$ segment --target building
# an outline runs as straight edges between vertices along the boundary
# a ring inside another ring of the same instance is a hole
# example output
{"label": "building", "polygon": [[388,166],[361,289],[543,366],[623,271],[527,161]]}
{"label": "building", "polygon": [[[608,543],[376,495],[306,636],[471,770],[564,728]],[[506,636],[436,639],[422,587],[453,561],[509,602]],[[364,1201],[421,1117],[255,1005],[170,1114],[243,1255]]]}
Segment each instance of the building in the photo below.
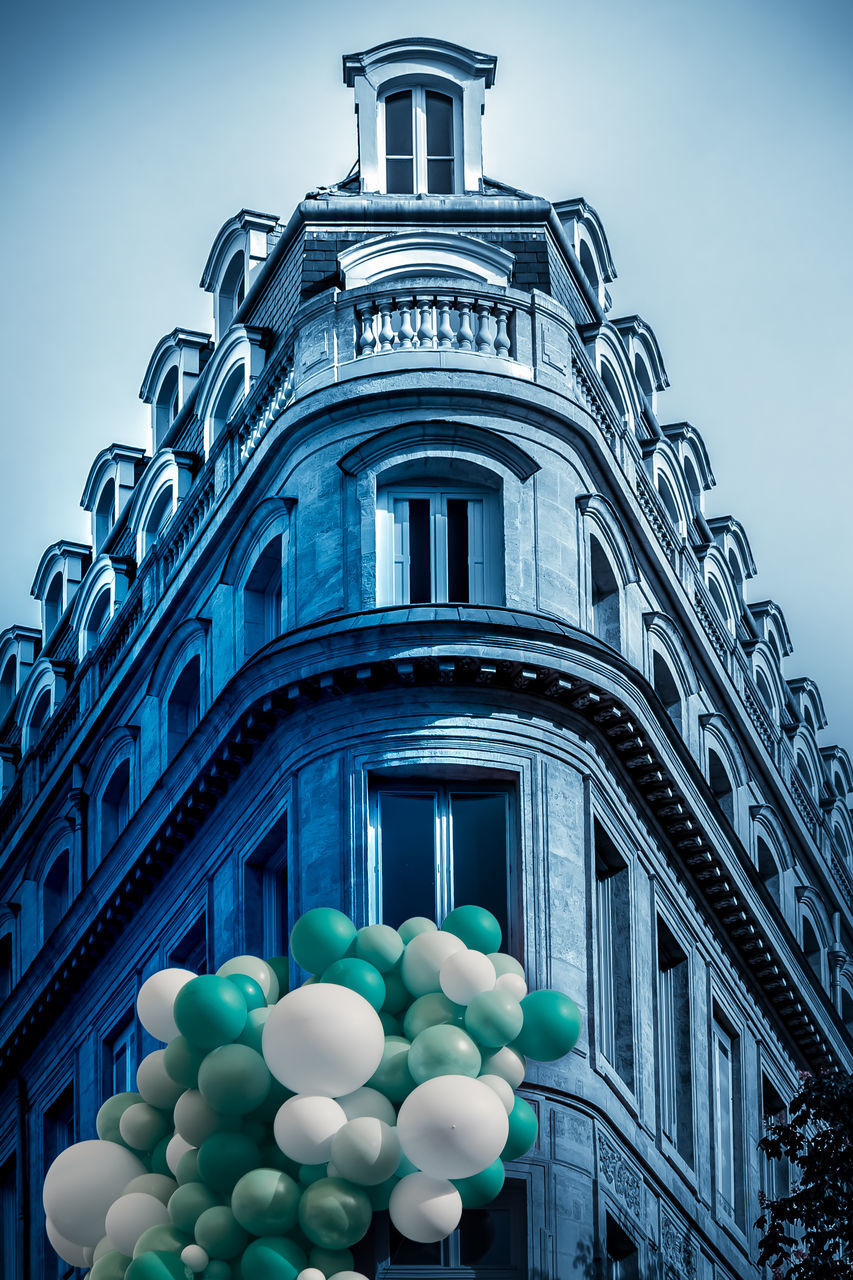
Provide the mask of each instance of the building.
{"label": "building", "polygon": [[727,1280],[755,1275],[757,1192],[780,1187],[787,1171],[758,1157],[762,1117],[784,1111],[799,1069],[853,1063],[853,768],[845,750],[817,745],[826,718],[815,682],[782,675],[792,648],[780,607],[744,599],[755,566],[742,524],[703,512],[714,478],[701,434],[687,421],[664,425],[667,372],[652,329],[639,315],[612,319],[613,260],[598,213],[582,198],[552,204],[484,177],[479,126],[496,59],[440,41],[411,38],[343,58],[344,78],[356,96],[359,164],[347,179],[309,194],[288,220],[244,209],[221,227],[201,277],[213,301],[214,335],[175,328],[156,345],[141,387],[152,418],[152,453],[112,443],[95,458],[81,500],[92,521],[91,545],[58,542],[46,550],[33,580],[43,625],[0,635],[0,1001],[0,1177],[5,1275],[43,1280],[75,1274],[46,1248],[39,1192],[46,1164],[67,1142],[90,1135],[102,1097],[133,1086],[136,1062],[154,1046],[134,1022],[134,997],[146,975],[168,963],[210,971],[235,952],[283,953],[290,921],[314,904],[338,904],[362,924],[479,900],[497,912],[534,985],[565,989],[583,1008],[584,1034],[567,1062],[532,1068],[525,1089],[541,1119],[537,1149],[514,1167],[499,1205],[439,1246],[405,1246],[380,1226],[370,1241],[377,1276],[471,1275],[513,1280],[595,1275]]}

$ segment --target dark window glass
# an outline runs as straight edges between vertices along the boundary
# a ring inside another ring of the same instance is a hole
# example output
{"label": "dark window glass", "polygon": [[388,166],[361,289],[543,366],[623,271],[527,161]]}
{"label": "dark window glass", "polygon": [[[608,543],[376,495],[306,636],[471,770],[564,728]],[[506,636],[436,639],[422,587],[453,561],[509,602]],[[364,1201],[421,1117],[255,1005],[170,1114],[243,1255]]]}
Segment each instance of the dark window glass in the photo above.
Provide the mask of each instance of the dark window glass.
{"label": "dark window glass", "polygon": [[434,918],[436,898],[436,796],[432,793],[383,792],[379,796],[380,855],[382,870],[382,906],[383,920],[396,926],[410,916],[421,915]]}
{"label": "dark window glass", "polygon": [[105,1099],[117,1093],[136,1090],[137,1053],[136,1042],[136,1025],[135,1018],[131,1017],[109,1038],[104,1047],[104,1082],[103,1095]]}
{"label": "dark window glass", "polygon": [[199,974],[207,973],[207,922],[206,913],[203,913],[171,951],[168,958],[168,966],[185,968]]}
{"label": "dark window glass", "polygon": [[447,159],[452,157],[452,117],[453,107],[452,100],[445,95],[427,91],[426,96],[427,146],[427,158],[440,158]]}
{"label": "dark window glass", "polygon": [[453,165],[451,160],[436,159],[428,158],[427,165],[427,176],[428,192],[436,194],[453,194]]}
{"label": "dark window glass", "polygon": [[6,933],[0,939],[0,1001],[4,1000],[10,993],[12,989],[12,966],[13,962],[12,947],[12,933]]}
{"label": "dark window glass", "polygon": [[289,935],[287,913],[287,831],[286,818],[282,817],[265,836],[253,853],[245,868],[243,903],[244,907],[244,937],[242,942],[235,938],[235,943],[248,953],[266,956],[286,955]]}
{"label": "dark window glass", "polygon": [[639,1280],[639,1256],[636,1243],[608,1213],[606,1220],[606,1280]]}
{"label": "dark window glass", "polygon": [[590,549],[593,623],[594,635],[615,649],[619,649],[621,641],[619,588],[609,560],[596,539],[590,538]]}
{"label": "dark window glass", "polygon": [[410,90],[390,95],[385,99],[385,143],[387,156],[402,157],[409,157],[413,156],[412,97]]}
{"label": "dark window glass", "polygon": [[451,845],[453,853],[452,873],[455,905],[475,904],[489,909],[500,922],[505,942],[508,937],[507,835],[508,801],[506,793],[453,793],[450,799],[451,827]]}
{"label": "dark window glass", "polygon": [[16,1172],[15,1158],[11,1157],[0,1170],[0,1265],[4,1277],[14,1278],[20,1274],[17,1249],[18,1230]]}
{"label": "dark window glass", "polygon": [[69,906],[69,855],[67,851],[57,857],[46,875],[43,887],[43,939],[47,941],[62,919]]}
{"label": "dark window glass", "polygon": [[[57,1155],[74,1143],[74,1098],[73,1089],[70,1085],[44,1113],[43,1150],[43,1167],[45,1174]],[[74,1274],[74,1269],[56,1254],[44,1236],[45,1280],[64,1280]]]}
{"label": "dark window glass", "polygon": [[447,509],[448,597],[450,601],[468,602],[470,598],[469,573],[468,518],[468,500],[447,498]]}
{"label": "dark window glass", "polygon": [[409,159],[386,159],[386,188],[389,193],[410,194],[414,193],[414,184],[413,161]]}
{"label": "dark window glass", "polygon": [[409,538],[410,584],[409,598],[411,603],[429,602],[431,598],[431,548],[430,499],[409,499]]}
{"label": "dark window glass", "polygon": [[170,762],[183,744],[198,724],[200,715],[200,660],[197,655],[187,664],[175,684],[169,699],[167,715],[167,757]]}
{"label": "dark window glass", "polygon": [[397,1267],[409,1266],[442,1268],[443,1258],[442,1242],[428,1243],[420,1243],[412,1241],[401,1235],[391,1224],[389,1228],[389,1244],[390,1262]]}

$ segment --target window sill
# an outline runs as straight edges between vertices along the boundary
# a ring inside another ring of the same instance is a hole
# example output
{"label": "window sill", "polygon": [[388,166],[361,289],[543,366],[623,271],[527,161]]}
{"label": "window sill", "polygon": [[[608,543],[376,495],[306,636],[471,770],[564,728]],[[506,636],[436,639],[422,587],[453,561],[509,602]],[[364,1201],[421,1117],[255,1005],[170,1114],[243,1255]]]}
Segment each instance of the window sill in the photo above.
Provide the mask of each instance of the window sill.
{"label": "window sill", "polygon": [[698,1187],[696,1171],[678,1151],[676,1147],[666,1136],[661,1134],[661,1151],[667,1161],[695,1195],[698,1195]]}
{"label": "window sill", "polygon": [[631,1088],[627,1085],[608,1061],[601,1054],[597,1054],[594,1069],[616,1095],[637,1122],[639,1123],[639,1108],[638,1101]]}

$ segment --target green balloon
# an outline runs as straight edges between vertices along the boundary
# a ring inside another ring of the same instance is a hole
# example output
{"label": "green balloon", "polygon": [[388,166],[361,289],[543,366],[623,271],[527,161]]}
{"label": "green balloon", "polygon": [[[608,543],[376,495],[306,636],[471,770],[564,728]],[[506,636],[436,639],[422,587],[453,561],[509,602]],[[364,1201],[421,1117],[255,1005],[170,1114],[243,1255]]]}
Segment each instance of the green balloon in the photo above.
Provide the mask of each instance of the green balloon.
{"label": "green balloon", "polygon": [[248,1235],[236,1220],[230,1208],[219,1205],[205,1210],[200,1215],[195,1226],[195,1240],[212,1258],[227,1260],[237,1257],[245,1247],[248,1241]]}
{"label": "green balloon", "polygon": [[303,1164],[299,1166],[297,1178],[300,1184],[306,1188],[326,1176],[327,1170],[326,1164]]}
{"label": "green balloon", "polygon": [[413,1090],[415,1082],[410,1072],[407,1061],[411,1043],[403,1037],[386,1037],[381,1061],[374,1075],[368,1080],[367,1084],[381,1092],[393,1102],[401,1102]]}
{"label": "green balloon", "polygon": [[206,1050],[190,1043],[184,1035],[178,1035],[167,1044],[164,1051],[163,1064],[168,1074],[176,1083],[181,1085],[186,1089],[197,1089],[199,1067],[205,1056]]}
{"label": "green balloon", "polygon": [[248,1114],[247,1119],[259,1121],[269,1128],[282,1104],[295,1094],[273,1077],[271,1081],[270,1089],[265,1100]]}
{"label": "green balloon", "polygon": [[304,1250],[294,1241],[281,1236],[269,1235],[254,1241],[247,1247],[240,1263],[242,1280],[296,1280],[297,1275],[307,1266],[307,1256]]}
{"label": "green balloon", "polygon": [[165,1113],[144,1102],[139,1102],[130,1107],[123,1113],[120,1124],[125,1144],[138,1152],[151,1151],[171,1129]]}
{"label": "green balloon", "polygon": [[355,926],[347,916],[334,908],[318,907],[303,914],[293,927],[290,937],[290,951],[297,964],[311,974],[320,975],[332,964],[347,954],[356,936]]}
{"label": "green balloon", "polygon": [[89,1280],[124,1280],[131,1259],[118,1251],[111,1250],[96,1261],[89,1272]]}
{"label": "green balloon", "polygon": [[227,978],[207,974],[192,979],[180,989],[174,1003],[174,1018],[180,1032],[192,1043],[208,1050],[235,1041],[244,1028],[248,1013],[246,1002],[237,986]]}
{"label": "green balloon", "polygon": [[276,1169],[286,1173],[295,1180],[299,1179],[300,1165],[282,1152],[275,1142],[260,1144],[260,1167]]}
{"label": "green balloon", "polygon": [[376,1011],[381,1009],[386,997],[386,987],[381,973],[371,964],[366,961],[352,957],[346,957],[334,963],[322,973],[321,982],[336,984],[354,990],[370,1003]]}
{"label": "green balloon", "polygon": [[249,1138],[240,1132],[219,1132],[210,1136],[199,1148],[198,1163],[200,1178],[217,1193],[230,1196],[234,1186],[241,1177],[259,1164],[259,1147]]}
{"label": "green balloon", "polygon": [[298,1221],[298,1206],[302,1189],[293,1178],[276,1169],[256,1168],[242,1176],[235,1185],[231,1198],[231,1209],[237,1221],[251,1234],[260,1236],[286,1234]]}
{"label": "green balloon", "polygon": [[179,1185],[200,1181],[198,1161],[198,1150],[193,1148],[184,1152],[177,1163],[176,1177]]}
{"label": "green balloon", "polygon": [[515,1160],[527,1152],[535,1144],[538,1133],[538,1123],[535,1111],[525,1099],[517,1097],[512,1111],[509,1116],[509,1124],[508,1137],[500,1158],[504,1162]]}
{"label": "green balloon", "polygon": [[444,1024],[463,1026],[465,1008],[452,1002],[442,993],[433,992],[422,996],[414,1000],[405,1015],[403,1023],[405,1035],[411,1040],[428,1027]]}
{"label": "green balloon", "polygon": [[395,1176],[400,1179],[418,1171],[417,1167],[408,1157],[401,1153],[400,1161],[395,1172]]}
{"label": "green balloon", "polygon": [[236,1275],[231,1265],[223,1260],[215,1259],[211,1259],[202,1274],[203,1280],[231,1280]]}
{"label": "green balloon", "polygon": [[404,943],[408,944],[413,938],[421,933],[435,931],[437,927],[434,921],[426,917],[420,916],[416,916],[408,919],[399,926],[398,931]]}
{"label": "green balloon", "polygon": [[448,914],[441,927],[443,931],[451,933],[458,937],[470,948],[487,954],[499,950],[502,938],[500,925],[495,916],[484,908],[474,905],[464,905],[456,908]]}
{"label": "green balloon", "polygon": [[372,1205],[364,1190],[341,1178],[327,1177],[315,1182],[304,1191],[299,1204],[299,1222],[306,1235],[316,1244],[329,1249],[344,1249],[360,1240],[367,1230],[372,1219]]}
{"label": "green balloon", "polygon": [[236,1043],[248,1046],[262,1055],[262,1042],[263,1032],[271,1007],[265,1005],[263,1009],[250,1009],[245,1026]]}
{"label": "green balloon", "polygon": [[267,958],[267,962],[273,971],[279,983],[279,999],[290,990],[290,961],[288,956],[275,956]]}
{"label": "green balloon", "polygon": [[134,1258],[138,1258],[147,1252],[169,1253],[179,1255],[182,1249],[192,1242],[192,1237],[180,1231],[170,1224],[162,1224],[149,1227],[139,1236],[133,1251]]}
{"label": "green balloon", "polygon": [[385,1036],[402,1036],[403,1032],[403,1028],[401,1023],[397,1017],[383,1010],[379,1010],[379,1016]]}
{"label": "green balloon", "polygon": [[401,974],[399,965],[383,975],[386,993],[383,1005],[383,1010],[391,1015],[401,1013],[408,1005],[411,999],[411,995],[404,983]]}
{"label": "green balloon", "polygon": [[375,1212],[380,1212],[388,1209],[390,1202],[390,1198],[394,1188],[400,1180],[396,1174],[376,1185],[364,1188]]}
{"label": "green balloon", "polygon": [[581,1016],[577,1006],[568,996],[558,991],[546,989],[528,993],[520,1002],[523,1018],[523,1027],[511,1046],[521,1054],[539,1061],[553,1061],[568,1053],[574,1046],[580,1034],[581,1026]]}
{"label": "green balloon", "polygon": [[452,1025],[436,1025],[427,1027],[414,1038],[408,1056],[408,1068],[414,1080],[419,1084],[440,1075],[460,1075],[475,1078],[479,1075],[482,1060],[480,1052],[473,1040],[461,1027]]}
{"label": "green balloon", "polygon": [[488,1049],[497,1049],[515,1040],[522,1028],[523,1014],[520,1003],[508,993],[499,988],[476,994],[466,1008],[464,1021],[466,1029],[477,1042]]}
{"label": "green balloon", "polygon": [[172,1222],[177,1229],[193,1236],[197,1220],[204,1211],[220,1203],[214,1193],[201,1181],[183,1183],[171,1196],[167,1205]]}
{"label": "green balloon", "polygon": [[102,1140],[111,1141],[124,1146],[128,1145],[120,1134],[119,1125],[120,1118],[129,1107],[143,1101],[140,1094],[136,1092],[122,1092],[111,1097],[105,1101],[98,1111],[96,1119],[96,1129],[98,1137]]}
{"label": "green balloon", "polygon": [[210,1107],[224,1115],[244,1115],[262,1104],[270,1090],[271,1074],[261,1054],[243,1044],[227,1044],[212,1050],[205,1058],[199,1070],[199,1091]]}
{"label": "green balloon", "polygon": [[452,1180],[462,1199],[463,1208],[482,1208],[496,1198],[503,1186],[505,1178],[505,1169],[501,1159],[497,1159],[481,1172],[467,1178]]}
{"label": "green balloon", "polygon": [[135,1257],[125,1273],[125,1280],[192,1280],[192,1274],[177,1254],[161,1251],[156,1251]]}
{"label": "green balloon", "polygon": [[249,1011],[267,1007],[266,997],[259,983],[248,975],[240,973],[223,975],[229,981],[234,983],[243,996]]}
{"label": "green balloon", "polygon": [[171,1178],[173,1174],[167,1160],[166,1154],[169,1143],[174,1135],[174,1131],[170,1129],[160,1140],[153,1149],[150,1156],[151,1169],[153,1173],[160,1174]]}
{"label": "green balloon", "polygon": [[354,953],[356,957],[372,964],[382,975],[388,972],[400,961],[404,948],[404,944],[399,932],[384,924],[373,924],[358,930],[354,945]]}
{"label": "green balloon", "polygon": [[309,1252],[309,1265],[322,1271],[327,1277],[334,1276],[337,1272],[350,1270],[354,1269],[354,1258],[350,1250],[331,1250],[315,1246]]}
{"label": "green balloon", "polygon": [[502,952],[493,952],[488,954],[488,958],[492,963],[497,975],[501,976],[508,973],[518,976],[525,980],[525,974],[524,969],[520,962],[510,955]]}

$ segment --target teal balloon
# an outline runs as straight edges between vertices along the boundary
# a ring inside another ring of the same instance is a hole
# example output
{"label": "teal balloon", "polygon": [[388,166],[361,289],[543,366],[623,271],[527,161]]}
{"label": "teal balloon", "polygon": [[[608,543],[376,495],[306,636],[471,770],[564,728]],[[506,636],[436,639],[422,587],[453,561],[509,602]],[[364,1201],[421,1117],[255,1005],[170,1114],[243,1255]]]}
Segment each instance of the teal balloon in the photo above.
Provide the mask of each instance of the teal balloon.
{"label": "teal balloon", "polygon": [[180,1185],[170,1198],[167,1207],[172,1223],[179,1230],[193,1236],[197,1220],[204,1211],[217,1205],[219,1201],[215,1193],[202,1182],[196,1181]]}
{"label": "teal balloon", "polygon": [[289,1098],[295,1094],[273,1077],[271,1080],[270,1089],[264,1101],[257,1107],[248,1113],[247,1120],[257,1120],[269,1127],[274,1120],[280,1107]]}
{"label": "teal balloon", "polygon": [[248,975],[239,973],[225,975],[228,981],[233,982],[243,996],[249,1011],[267,1007],[266,997],[259,983]]}
{"label": "teal balloon", "polygon": [[207,1266],[202,1274],[202,1280],[232,1280],[237,1274],[229,1263],[218,1259],[211,1259]]}
{"label": "teal balloon", "polygon": [[386,987],[381,973],[371,963],[354,957],[345,957],[332,964],[322,974],[321,981],[346,987],[356,992],[369,1002],[377,1012],[381,1009],[386,997]]}
{"label": "teal balloon", "polygon": [[326,1177],[314,1183],[304,1191],[299,1204],[299,1224],[312,1243],[331,1249],[345,1249],[360,1240],[369,1227],[373,1212],[372,1205],[364,1190],[343,1179]]}
{"label": "teal balloon", "polygon": [[538,1134],[538,1123],[535,1111],[525,1099],[517,1097],[512,1111],[509,1116],[509,1127],[507,1140],[500,1158],[504,1162],[514,1160],[525,1154],[535,1144]]}
{"label": "teal balloon", "polygon": [[261,1054],[245,1045],[227,1044],[214,1049],[206,1056],[199,1070],[199,1091],[210,1107],[224,1115],[244,1115],[262,1104],[271,1089],[271,1074]]}
{"label": "teal balloon", "polygon": [[171,1224],[166,1223],[149,1227],[139,1236],[133,1251],[134,1258],[140,1257],[147,1252],[157,1252],[179,1254],[192,1240],[191,1236],[179,1230]]}
{"label": "teal balloon", "polygon": [[497,1159],[484,1170],[470,1177],[461,1179],[453,1179],[453,1184],[459,1191],[464,1209],[483,1207],[495,1199],[502,1189],[505,1179],[505,1169],[501,1159]]}
{"label": "teal balloon", "polygon": [[381,1061],[375,1073],[367,1082],[369,1086],[378,1090],[393,1102],[401,1102],[414,1088],[415,1082],[408,1067],[409,1041],[402,1037],[386,1037]]}
{"label": "teal balloon", "polygon": [[419,997],[413,1001],[406,1013],[403,1022],[404,1033],[412,1041],[427,1027],[445,1024],[461,1026],[464,1021],[465,1008],[449,1001],[447,996],[439,992],[434,992]]}
{"label": "teal balloon", "polygon": [[407,944],[416,936],[422,933],[427,932],[434,931],[437,927],[434,921],[426,917],[420,916],[416,916],[408,919],[399,926],[398,931],[404,943]]}
{"label": "teal balloon", "polygon": [[267,957],[267,962],[272,969],[279,983],[279,999],[290,990],[290,959],[286,956]]}
{"label": "teal balloon", "polygon": [[102,1255],[93,1265],[89,1273],[89,1280],[124,1280],[131,1259],[118,1251],[112,1250]]}
{"label": "teal balloon", "polygon": [[175,1130],[170,1125],[165,1113],[144,1102],[139,1102],[125,1111],[121,1118],[119,1127],[123,1134],[124,1143],[137,1152],[147,1152],[152,1150],[168,1132],[170,1136]]}
{"label": "teal balloon", "polygon": [[205,1210],[198,1218],[195,1228],[195,1240],[213,1259],[229,1260],[238,1256],[247,1245],[249,1237],[237,1221],[230,1208],[220,1205]]}
{"label": "teal balloon", "polygon": [[301,916],[292,929],[290,937],[290,951],[297,964],[311,974],[318,975],[347,954],[356,936],[355,926],[347,916],[334,908],[320,907],[310,910]]}
{"label": "teal balloon", "polygon": [[403,1028],[399,1019],[393,1015],[383,1010],[379,1010],[379,1016],[385,1036],[402,1036],[403,1032]]}
{"label": "teal balloon", "polygon": [[256,1236],[287,1234],[298,1220],[298,1207],[302,1189],[294,1179],[277,1169],[256,1168],[243,1175],[235,1185],[231,1198],[231,1209],[236,1219],[245,1230]]}
{"label": "teal balloon", "polygon": [[181,1156],[178,1162],[175,1176],[180,1186],[192,1182],[200,1181],[197,1149],[190,1149]]}
{"label": "teal balloon", "polygon": [[173,1135],[173,1131],[169,1130],[160,1140],[155,1146],[150,1154],[149,1161],[153,1173],[161,1174],[168,1177],[173,1177],[172,1171],[168,1164],[166,1153],[169,1143]]}
{"label": "teal balloon", "polygon": [[354,955],[358,958],[370,963],[382,974],[389,972],[400,960],[404,949],[404,944],[399,932],[384,924],[372,924],[359,929],[354,942]]}
{"label": "teal balloon", "polygon": [[125,1273],[125,1280],[192,1280],[192,1274],[177,1254],[161,1251],[144,1253],[133,1260]]}
{"label": "teal balloon", "polygon": [[192,1044],[182,1035],[178,1035],[167,1044],[164,1051],[163,1064],[169,1076],[186,1089],[197,1089],[198,1072],[206,1053],[205,1049]]}
{"label": "teal balloon", "polygon": [[327,1172],[327,1168],[326,1164],[301,1164],[298,1169],[298,1181],[302,1186],[307,1188],[326,1176]]}
{"label": "teal balloon", "polygon": [[262,1041],[264,1026],[271,1010],[270,1006],[265,1005],[263,1009],[250,1009],[243,1030],[235,1043],[245,1045],[262,1054]]}
{"label": "teal balloon", "polygon": [[331,1250],[315,1246],[309,1253],[309,1265],[322,1271],[328,1278],[342,1271],[353,1270],[355,1265],[354,1258],[350,1250]]}
{"label": "teal balloon", "polygon": [[129,1107],[143,1101],[140,1094],[136,1092],[122,1092],[107,1099],[99,1109],[96,1119],[96,1131],[99,1138],[106,1141],[111,1141],[124,1146],[128,1145],[120,1134],[119,1125],[120,1118]]}
{"label": "teal balloon", "polygon": [[246,1002],[237,986],[229,978],[213,975],[202,975],[189,981],[179,990],[174,1003],[174,1018],[180,1032],[193,1044],[208,1050],[235,1041],[244,1028],[248,1013]]}
{"label": "teal balloon", "polygon": [[282,1152],[275,1142],[260,1144],[259,1167],[274,1168],[286,1173],[295,1180],[299,1180],[300,1165]]}
{"label": "teal balloon", "polygon": [[408,1056],[408,1068],[417,1085],[440,1075],[460,1075],[475,1078],[479,1075],[482,1061],[479,1049],[469,1035],[459,1026],[442,1024],[427,1027],[414,1038]]}
{"label": "teal balloon", "polygon": [[390,1202],[390,1198],[394,1188],[400,1180],[396,1174],[386,1180],[376,1185],[364,1188],[373,1208],[374,1212],[380,1212],[388,1209]]}
{"label": "teal balloon", "polygon": [[577,1006],[568,996],[558,991],[548,989],[531,992],[520,1001],[523,1017],[523,1025],[512,1046],[520,1053],[537,1061],[553,1061],[568,1053],[577,1042],[581,1029],[581,1016]]}
{"label": "teal balloon", "polygon": [[476,994],[466,1008],[464,1022],[467,1031],[479,1044],[488,1049],[497,1049],[513,1042],[522,1030],[523,1014],[520,1002],[499,988]]}
{"label": "teal balloon", "polygon": [[488,954],[488,958],[492,963],[497,975],[501,976],[508,973],[516,975],[524,979],[525,975],[524,969],[520,962],[510,955],[502,952],[493,952]]}
{"label": "teal balloon", "polygon": [[243,1254],[240,1264],[240,1274],[243,1280],[294,1280],[307,1265],[307,1256],[304,1250],[294,1241],[283,1236],[268,1235],[250,1243]]}
{"label": "teal balloon", "polygon": [[411,995],[402,979],[399,965],[383,975],[385,986],[385,997],[382,1010],[392,1015],[401,1013],[408,1005],[411,999]]}
{"label": "teal balloon", "polygon": [[401,1179],[412,1173],[418,1172],[417,1166],[404,1154],[401,1154],[400,1160],[396,1170],[395,1176]]}
{"label": "teal balloon", "polygon": [[260,1153],[257,1144],[243,1134],[236,1132],[220,1132],[212,1135],[199,1147],[198,1164],[201,1179],[216,1192],[222,1195],[230,1195],[236,1182],[248,1171],[258,1166]]}
{"label": "teal balloon", "polygon": [[458,937],[470,948],[487,954],[500,949],[502,937],[500,924],[494,915],[484,908],[474,905],[464,905],[456,908],[448,914],[441,927],[443,931],[451,933]]}

